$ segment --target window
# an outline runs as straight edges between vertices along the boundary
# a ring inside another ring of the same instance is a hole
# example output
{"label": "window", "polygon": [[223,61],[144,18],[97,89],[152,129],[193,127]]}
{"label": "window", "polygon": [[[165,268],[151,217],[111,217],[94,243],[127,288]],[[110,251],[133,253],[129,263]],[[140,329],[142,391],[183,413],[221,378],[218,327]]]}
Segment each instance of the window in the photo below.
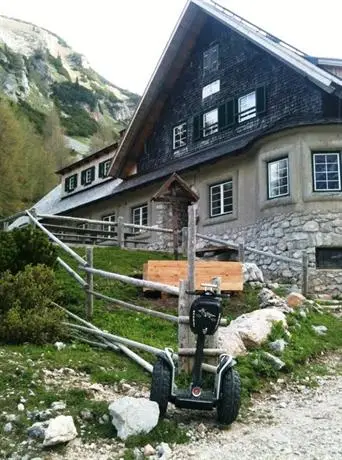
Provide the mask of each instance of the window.
{"label": "window", "polygon": [[203,71],[204,73],[217,70],[218,68],[219,51],[219,47],[218,44],[212,46],[203,53]]}
{"label": "window", "polygon": [[70,176],[65,179],[65,190],[68,194],[69,193],[75,190],[77,186],[77,174],[73,174],[75,175]]}
{"label": "window", "polygon": [[287,157],[275,161],[269,162],[267,166],[268,168],[268,199],[270,199],[288,195],[289,193],[289,178],[288,161]]}
{"label": "window", "polygon": [[214,217],[227,214],[231,214],[233,211],[233,191],[232,187],[234,181],[230,180],[223,183],[218,184],[210,186],[210,217]]}
{"label": "window", "polygon": [[[148,223],[148,208],[147,204],[145,204],[138,207],[132,208],[132,223],[138,225],[147,225]],[[139,229],[134,230],[139,232]]]}
{"label": "window", "polygon": [[178,149],[187,145],[187,123],[183,123],[173,128],[173,148],[174,150]]}
{"label": "window", "polygon": [[217,80],[203,87],[202,92],[202,99],[204,99],[220,91],[220,80]]}
{"label": "window", "polygon": [[218,110],[217,108],[203,114],[203,137],[206,137],[217,132],[218,130]]}
{"label": "window", "polygon": [[256,92],[254,91],[250,93],[239,98],[238,99],[238,119],[239,123],[255,117],[257,112],[256,103]]}
{"label": "window", "polygon": [[[105,216],[101,219],[105,222],[116,222],[116,213],[114,212],[113,214]],[[104,226],[103,224],[103,230],[108,230],[106,231],[114,232],[115,230],[115,225],[109,225],[105,224]],[[110,238],[110,236],[107,237]]]}
{"label": "window", "polygon": [[81,181],[82,185],[88,185],[92,183],[95,179],[95,166],[94,166],[82,171],[81,176]]}
{"label": "window", "polygon": [[314,191],[340,191],[341,189],[340,157],[340,153],[338,152],[326,153],[313,153],[313,169],[314,187]]}
{"label": "window", "polygon": [[110,167],[111,163],[111,159],[104,161],[99,163],[99,177],[101,178],[105,178],[109,175],[108,174]]}
{"label": "window", "polygon": [[329,247],[327,248],[316,248],[316,267],[320,269],[342,269],[342,247]]}

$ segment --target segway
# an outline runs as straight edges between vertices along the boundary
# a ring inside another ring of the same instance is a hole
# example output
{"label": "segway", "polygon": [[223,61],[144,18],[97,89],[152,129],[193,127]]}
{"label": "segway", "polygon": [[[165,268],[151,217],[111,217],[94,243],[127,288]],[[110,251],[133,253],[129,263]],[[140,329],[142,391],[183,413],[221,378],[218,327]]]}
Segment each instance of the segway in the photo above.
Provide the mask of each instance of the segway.
{"label": "segway", "polygon": [[175,379],[177,372],[177,363],[173,360],[174,354],[171,349],[167,349],[159,355],[153,368],[150,400],[158,402],[161,417],[166,414],[168,402],[174,403],[176,407],[189,409],[212,410],[216,408],[218,422],[223,425],[230,425],[237,418],[240,405],[240,376],[233,367],[235,363],[232,357],[227,355],[220,355],[216,371],[214,388],[210,390],[203,390],[202,367],[204,352],[205,338],[215,333],[219,325],[222,313],[221,302],[222,296],[207,290],[194,300],[190,308],[189,323],[192,332],[197,335],[196,348],[192,373],[192,382],[189,389],[178,389],[175,383]]}

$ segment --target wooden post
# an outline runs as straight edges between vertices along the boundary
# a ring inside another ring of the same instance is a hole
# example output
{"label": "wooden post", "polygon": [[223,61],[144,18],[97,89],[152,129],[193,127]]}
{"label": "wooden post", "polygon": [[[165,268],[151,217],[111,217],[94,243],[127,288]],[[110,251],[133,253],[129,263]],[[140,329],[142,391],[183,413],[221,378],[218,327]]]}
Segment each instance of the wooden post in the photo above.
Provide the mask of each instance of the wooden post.
{"label": "wooden post", "polygon": [[243,263],[245,262],[245,248],[244,243],[239,243],[238,255],[239,259],[240,262]]}
{"label": "wooden post", "polygon": [[121,215],[119,218],[118,216],[117,233],[118,246],[122,249],[125,247],[124,235],[124,231],[123,218]]}
{"label": "wooden post", "polygon": [[308,254],[305,252],[303,252],[302,257],[302,294],[305,296],[307,296],[309,287],[308,284],[309,284],[308,273]]}
{"label": "wooden post", "polygon": [[196,247],[196,210],[194,206],[188,206],[188,237],[187,246],[188,268],[188,274],[189,290],[191,291],[195,290],[195,269]]}
{"label": "wooden post", "polygon": [[[32,215],[36,220],[37,218],[37,213],[35,208],[31,208],[30,211]],[[35,222],[31,220],[31,224],[36,228],[37,226]]]}
{"label": "wooden post", "polygon": [[[179,284],[178,317],[185,316],[189,316],[189,296],[186,292],[189,288],[189,284],[187,280],[181,280]],[[178,345],[179,349],[185,348],[189,348],[190,338],[190,331],[189,324],[180,323],[178,326]],[[191,371],[190,366],[190,361],[187,357],[183,357],[179,356],[179,370],[182,370],[188,373]]]}
{"label": "wooden post", "polygon": [[184,256],[187,256],[188,240],[188,227],[183,227],[182,230],[182,252]]}
{"label": "wooden post", "polygon": [[[87,285],[85,288],[86,290],[86,316],[88,320],[92,318],[93,314],[93,304],[94,298],[92,293],[87,291],[93,291],[93,274],[89,272],[86,272],[86,279]],[[93,247],[87,247],[86,249],[86,253],[87,265],[92,268],[93,268]]]}

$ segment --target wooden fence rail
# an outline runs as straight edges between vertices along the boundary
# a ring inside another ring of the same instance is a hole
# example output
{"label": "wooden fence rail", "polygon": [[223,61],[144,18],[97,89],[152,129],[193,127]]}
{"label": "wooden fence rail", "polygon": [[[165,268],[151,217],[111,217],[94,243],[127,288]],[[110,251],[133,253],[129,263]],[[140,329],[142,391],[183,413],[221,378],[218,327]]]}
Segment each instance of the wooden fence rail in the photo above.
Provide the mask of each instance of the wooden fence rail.
{"label": "wooden fence rail", "polygon": [[82,277],[74,270],[62,259],[59,257],[57,257],[57,261],[75,280],[84,287],[88,287],[88,285],[86,281],[84,281]]}

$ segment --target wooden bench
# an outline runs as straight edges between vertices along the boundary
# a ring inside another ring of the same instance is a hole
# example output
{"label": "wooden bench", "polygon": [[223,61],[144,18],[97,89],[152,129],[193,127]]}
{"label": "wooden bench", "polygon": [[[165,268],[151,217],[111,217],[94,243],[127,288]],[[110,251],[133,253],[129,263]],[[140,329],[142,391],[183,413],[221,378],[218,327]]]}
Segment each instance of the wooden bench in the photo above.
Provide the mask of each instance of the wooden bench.
{"label": "wooden bench", "polygon": [[[243,279],[242,264],[239,262],[227,262],[211,260],[206,261],[196,261],[195,266],[195,290],[203,290],[202,283],[209,283],[215,277],[221,277],[221,291],[243,291]],[[143,265],[143,279],[179,287],[179,281],[187,278],[187,261],[174,261],[176,260],[162,261],[151,260]]]}

